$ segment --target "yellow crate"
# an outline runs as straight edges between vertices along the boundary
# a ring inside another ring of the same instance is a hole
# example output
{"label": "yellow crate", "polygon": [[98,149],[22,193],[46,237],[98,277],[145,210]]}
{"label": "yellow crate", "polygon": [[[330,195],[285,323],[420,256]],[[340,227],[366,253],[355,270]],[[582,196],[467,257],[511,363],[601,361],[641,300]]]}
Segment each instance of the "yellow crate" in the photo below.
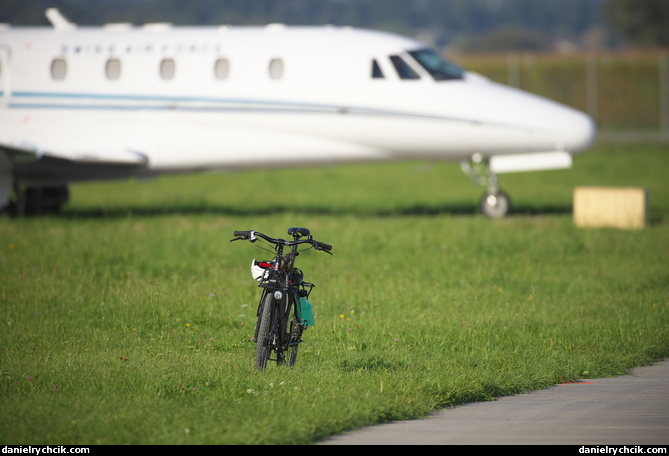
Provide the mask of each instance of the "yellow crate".
{"label": "yellow crate", "polygon": [[583,227],[609,227],[623,229],[641,229],[646,225],[647,217],[647,205],[648,199],[646,190],[642,188],[626,187],[577,187],[574,191],[573,215],[576,226]]}

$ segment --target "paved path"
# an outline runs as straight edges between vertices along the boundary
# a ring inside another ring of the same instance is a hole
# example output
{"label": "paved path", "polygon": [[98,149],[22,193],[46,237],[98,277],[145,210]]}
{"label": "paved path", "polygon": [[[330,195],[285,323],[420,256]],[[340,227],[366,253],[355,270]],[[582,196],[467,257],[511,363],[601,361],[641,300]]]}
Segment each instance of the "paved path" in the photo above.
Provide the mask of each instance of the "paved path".
{"label": "paved path", "polygon": [[509,444],[518,445],[564,444],[569,445],[669,445],[669,359],[656,364],[636,369],[630,375],[612,378],[585,380],[579,383],[559,385],[531,393],[499,398],[495,401],[469,404],[439,411],[422,420],[400,421],[362,429],[331,438],[320,443],[322,445],[468,445],[480,444],[497,445]]}

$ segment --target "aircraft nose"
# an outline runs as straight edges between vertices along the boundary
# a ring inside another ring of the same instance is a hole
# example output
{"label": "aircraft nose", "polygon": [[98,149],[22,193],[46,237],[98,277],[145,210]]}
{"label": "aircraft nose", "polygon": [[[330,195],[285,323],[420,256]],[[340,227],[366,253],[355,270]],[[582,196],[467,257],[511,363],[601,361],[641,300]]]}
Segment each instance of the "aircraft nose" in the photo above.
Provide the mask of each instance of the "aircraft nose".
{"label": "aircraft nose", "polygon": [[579,152],[588,149],[594,142],[596,138],[597,130],[595,122],[589,115],[571,108],[564,107],[560,107],[555,119],[552,119],[553,125],[558,128],[558,133],[555,138],[557,142],[556,147],[561,148],[570,152]]}
{"label": "aircraft nose", "polygon": [[514,112],[515,116],[506,116],[518,124],[527,126],[530,140],[536,147],[566,151],[572,153],[580,152],[589,148],[595,140],[597,130],[593,119],[588,115],[578,110],[547,99],[528,94],[522,94],[518,99],[519,103],[515,107]]}
{"label": "aircraft nose", "polygon": [[516,116],[507,116],[520,124],[528,126],[532,136],[546,147],[567,151],[571,153],[583,151],[589,148],[593,143],[596,137],[596,125],[592,118],[584,112],[552,100],[532,94],[514,91],[516,103],[511,105]]}
{"label": "aircraft nose", "polygon": [[470,104],[471,111],[478,109],[478,114],[489,119],[491,123],[510,127],[519,133],[524,140],[525,147],[519,147],[528,151],[547,150],[562,150],[572,153],[584,151],[592,145],[596,138],[597,131],[595,123],[590,116],[581,111],[553,100],[517,89],[490,82],[480,83],[474,78],[470,87],[480,96],[476,99],[480,102]]}

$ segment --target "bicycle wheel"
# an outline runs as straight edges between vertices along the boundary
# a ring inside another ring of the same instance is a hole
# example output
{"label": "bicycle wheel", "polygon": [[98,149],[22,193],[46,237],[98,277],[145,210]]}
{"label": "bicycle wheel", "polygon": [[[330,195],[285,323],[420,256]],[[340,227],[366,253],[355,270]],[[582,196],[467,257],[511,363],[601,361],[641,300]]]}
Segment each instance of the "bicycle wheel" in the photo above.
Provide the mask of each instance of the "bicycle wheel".
{"label": "bicycle wheel", "polygon": [[258,328],[257,343],[255,358],[255,367],[259,369],[265,369],[271,353],[271,340],[270,333],[272,318],[273,296],[267,292],[264,297]]}
{"label": "bicycle wheel", "polygon": [[287,323],[287,319],[284,314],[287,296],[283,295],[282,302],[278,303],[277,309],[280,309],[273,318],[272,323],[272,329],[273,327],[277,338],[277,342],[275,348],[277,359],[277,365],[287,364],[286,353],[289,344],[290,336],[286,331]]}
{"label": "bicycle wheel", "polygon": [[296,344],[296,345],[291,346],[287,363],[288,366],[293,366],[295,365],[298,353],[298,346],[300,346]]}
{"label": "bicycle wheel", "polygon": [[299,343],[301,342],[301,336],[304,329],[302,325],[296,321],[293,321],[291,331],[291,341],[290,345],[288,358],[287,363],[288,366],[293,366],[295,363],[297,358],[298,352]]}

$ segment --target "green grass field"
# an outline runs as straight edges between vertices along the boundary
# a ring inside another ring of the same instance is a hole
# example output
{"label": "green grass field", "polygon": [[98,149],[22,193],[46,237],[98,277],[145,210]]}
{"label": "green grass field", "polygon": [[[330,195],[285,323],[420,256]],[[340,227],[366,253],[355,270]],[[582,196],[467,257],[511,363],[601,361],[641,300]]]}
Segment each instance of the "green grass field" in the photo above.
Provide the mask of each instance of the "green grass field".
{"label": "green grass field", "polygon": [[[147,182],[130,181],[75,185],[71,202],[60,216],[0,220],[0,441],[7,444],[309,444],[337,432],[394,419],[420,418],[436,408],[547,387],[560,382],[621,374],[669,355],[669,185],[665,182],[669,159],[668,144],[599,144],[587,154],[577,156],[572,170],[500,176],[515,205],[514,216],[491,221],[475,213],[481,190],[469,183],[456,164],[418,162],[166,177]],[[229,243],[234,230],[255,229],[280,238],[290,226],[308,226],[317,239],[334,245],[334,257],[311,250],[297,259],[307,280],[317,283],[311,297],[317,324],[306,332],[297,367],[271,366],[263,373],[253,369],[254,344],[251,340],[259,291],[248,270],[252,259],[267,256],[250,243]],[[579,185],[643,186],[650,192],[650,224],[639,231],[576,228],[572,221],[572,192]]]}

